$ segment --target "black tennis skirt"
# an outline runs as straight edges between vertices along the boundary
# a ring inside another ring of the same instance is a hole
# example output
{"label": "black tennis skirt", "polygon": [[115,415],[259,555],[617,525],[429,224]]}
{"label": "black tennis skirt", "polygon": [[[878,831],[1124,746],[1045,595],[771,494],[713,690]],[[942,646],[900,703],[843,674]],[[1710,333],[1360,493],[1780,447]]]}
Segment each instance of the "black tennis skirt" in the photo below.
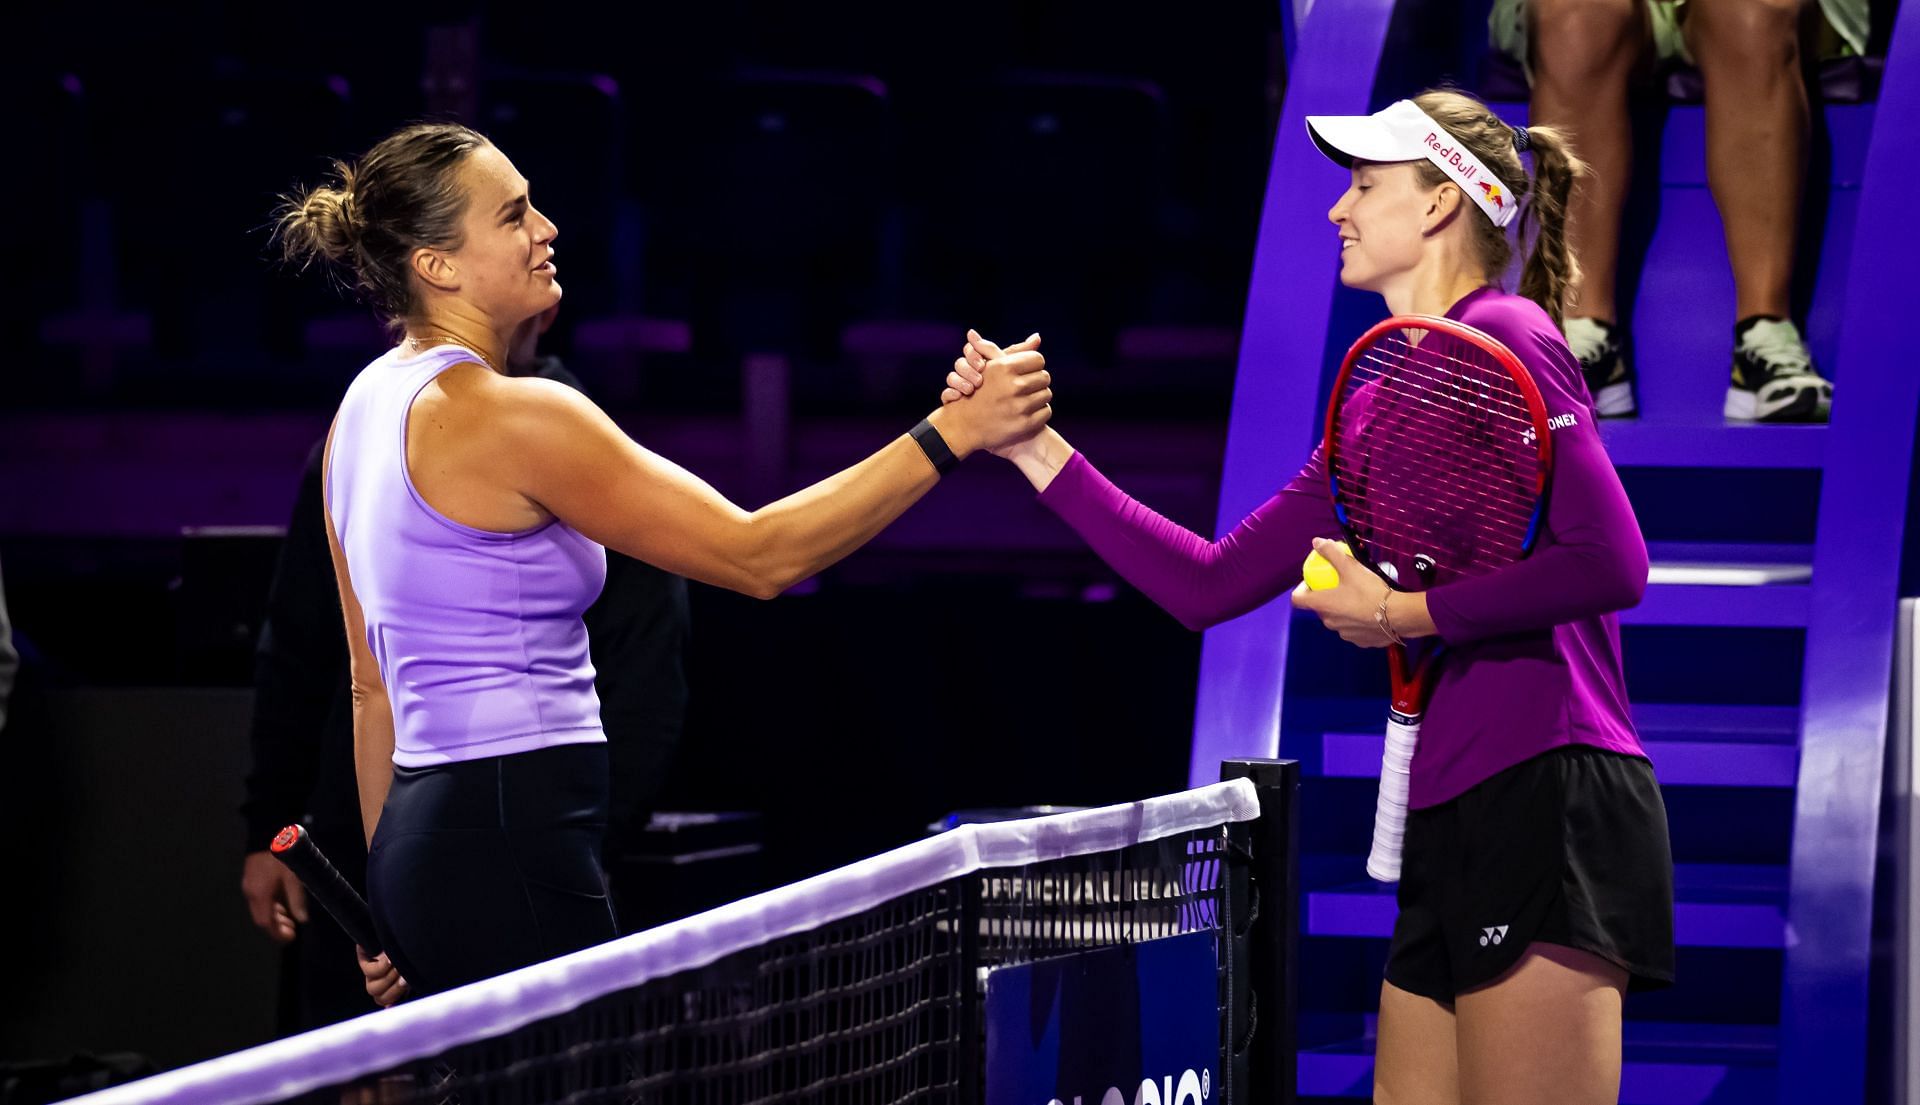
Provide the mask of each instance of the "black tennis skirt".
{"label": "black tennis skirt", "polygon": [[1634,991],[1669,986],[1674,976],[1673,871],[1664,801],[1648,760],[1575,744],[1543,754],[1491,777],[1451,801],[1409,813],[1395,925],[1385,971],[1388,982],[1408,992],[1451,1003],[1458,993],[1495,980],[1518,962],[1528,945],[1539,941],[1583,950],[1625,969]]}

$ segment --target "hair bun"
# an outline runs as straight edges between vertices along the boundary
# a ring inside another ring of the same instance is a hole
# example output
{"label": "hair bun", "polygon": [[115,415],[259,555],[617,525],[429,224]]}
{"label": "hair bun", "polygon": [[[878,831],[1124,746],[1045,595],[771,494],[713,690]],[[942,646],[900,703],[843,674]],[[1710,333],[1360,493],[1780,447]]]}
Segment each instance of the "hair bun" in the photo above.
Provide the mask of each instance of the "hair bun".
{"label": "hair bun", "polygon": [[343,187],[318,187],[307,193],[296,216],[313,251],[328,260],[337,263],[348,263],[353,257],[361,233],[350,181],[343,181]]}
{"label": "hair bun", "polygon": [[471,153],[489,143],[480,133],[457,123],[411,124],[386,137],[356,161],[333,160],[328,178],[314,186],[297,188],[283,195],[276,211],[275,236],[286,264],[303,270],[318,260],[339,283],[393,324],[411,314],[416,303],[409,262],[414,250],[424,246],[452,248],[458,243],[469,191],[457,174]]}

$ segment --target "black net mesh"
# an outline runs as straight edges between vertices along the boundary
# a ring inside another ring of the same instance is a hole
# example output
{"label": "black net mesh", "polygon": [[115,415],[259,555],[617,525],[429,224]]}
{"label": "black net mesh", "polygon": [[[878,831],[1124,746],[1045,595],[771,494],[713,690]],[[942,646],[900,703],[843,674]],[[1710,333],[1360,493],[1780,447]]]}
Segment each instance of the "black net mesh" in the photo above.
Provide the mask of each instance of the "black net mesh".
{"label": "black net mesh", "polygon": [[300,1099],[334,1105],[516,1105],[535,1102],[724,1105],[801,1101],[867,1103],[973,1103],[981,1099],[980,984],[988,968],[1225,926],[1228,853],[1236,827],[1225,826],[1111,851],[977,873],[903,894],[858,914],[729,955],[705,967],[659,978],[492,1038],[421,1057],[385,1073],[323,1088]]}

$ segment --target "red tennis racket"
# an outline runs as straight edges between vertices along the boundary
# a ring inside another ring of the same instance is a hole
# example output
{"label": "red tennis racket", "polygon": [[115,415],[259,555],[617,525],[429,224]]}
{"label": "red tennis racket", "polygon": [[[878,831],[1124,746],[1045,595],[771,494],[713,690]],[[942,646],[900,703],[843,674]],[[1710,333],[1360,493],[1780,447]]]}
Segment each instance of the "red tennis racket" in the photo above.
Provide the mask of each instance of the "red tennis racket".
{"label": "red tennis racket", "polygon": [[[1421,591],[1492,572],[1529,554],[1543,525],[1552,465],[1552,449],[1546,405],[1526,368],[1508,348],[1484,332],[1448,319],[1412,315],[1391,317],[1368,330],[1348,351],[1331,394],[1325,433],[1325,456],[1334,510],[1355,557],[1400,591]],[[1442,645],[1431,640],[1388,646],[1392,694],[1373,842],[1366,869],[1373,878],[1391,883],[1399,878],[1411,764]]]}

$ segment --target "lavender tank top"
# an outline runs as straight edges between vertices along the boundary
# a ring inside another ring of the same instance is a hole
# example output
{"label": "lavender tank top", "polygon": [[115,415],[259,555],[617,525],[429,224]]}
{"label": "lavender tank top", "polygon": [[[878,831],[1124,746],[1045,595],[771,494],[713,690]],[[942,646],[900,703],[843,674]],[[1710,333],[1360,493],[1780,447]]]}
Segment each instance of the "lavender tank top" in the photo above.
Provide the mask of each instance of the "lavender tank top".
{"label": "lavender tank top", "polygon": [[388,691],[395,725],[394,763],[416,768],[604,739],[583,613],[604,587],[605,549],[558,521],[517,533],[491,532],[460,524],[434,510],[415,489],[406,465],[407,421],[412,404],[426,385],[455,363],[484,363],[472,351],[456,346],[441,346],[407,357],[397,348],[369,364],[348,387],[332,432],[327,483],[327,505],[365,621],[367,641]]}

